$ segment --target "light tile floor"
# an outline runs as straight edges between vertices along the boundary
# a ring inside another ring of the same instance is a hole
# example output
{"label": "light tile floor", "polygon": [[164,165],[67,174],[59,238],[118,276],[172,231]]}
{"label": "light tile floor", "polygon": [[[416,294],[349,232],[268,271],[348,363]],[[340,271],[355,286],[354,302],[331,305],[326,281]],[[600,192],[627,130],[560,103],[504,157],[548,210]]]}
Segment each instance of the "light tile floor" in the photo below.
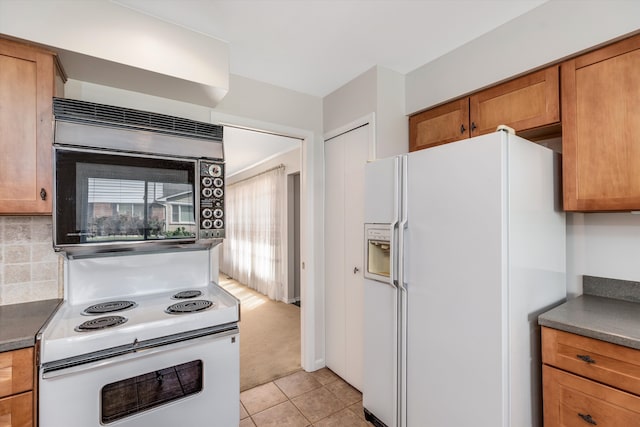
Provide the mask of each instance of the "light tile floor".
{"label": "light tile floor", "polygon": [[324,368],[311,373],[300,371],[260,386],[245,391],[240,394],[240,427],[263,427],[267,426],[290,427],[367,427],[372,425],[364,419],[361,393],[343,380],[329,369]]}

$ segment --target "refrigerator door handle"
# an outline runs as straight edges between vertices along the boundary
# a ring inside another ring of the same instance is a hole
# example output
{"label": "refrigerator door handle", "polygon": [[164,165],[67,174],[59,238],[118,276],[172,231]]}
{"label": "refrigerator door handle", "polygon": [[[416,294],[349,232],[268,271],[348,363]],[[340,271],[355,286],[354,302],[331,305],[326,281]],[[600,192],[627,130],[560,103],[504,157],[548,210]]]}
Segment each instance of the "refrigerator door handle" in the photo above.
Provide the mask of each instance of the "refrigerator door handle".
{"label": "refrigerator door handle", "polygon": [[399,284],[399,288],[406,291],[405,262],[405,236],[408,225],[408,213],[407,190],[407,186],[408,182],[407,177],[407,156],[403,155],[401,158],[402,164],[401,162],[399,173],[400,190],[399,195],[400,199],[398,205],[400,208],[400,219],[398,227],[398,241],[397,250]]}
{"label": "refrigerator door handle", "polygon": [[391,226],[391,231],[390,268],[390,285],[398,289],[400,279],[398,266],[399,262],[397,249],[399,244],[398,222],[396,220]]}
{"label": "refrigerator door handle", "polygon": [[406,258],[408,254],[405,250],[407,231],[408,227],[407,176],[407,168],[408,158],[405,154],[402,158],[401,168],[399,176],[401,192],[400,195],[400,220],[398,228],[398,243],[397,247],[398,257],[398,273],[399,279],[398,283],[397,320],[398,354],[397,375],[398,379],[397,384],[398,407],[397,414],[397,427],[406,427],[407,413],[407,394],[406,390],[407,360],[406,348],[407,342],[407,301],[408,295],[407,291]]}
{"label": "refrigerator door handle", "polygon": [[400,260],[398,248],[399,248],[399,223],[401,212],[402,186],[402,156],[397,156],[394,160],[394,214],[393,221],[391,225],[391,247],[390,278],[391,276],[390,284],[395,287],[398,288],[400,281],[399,272]]}

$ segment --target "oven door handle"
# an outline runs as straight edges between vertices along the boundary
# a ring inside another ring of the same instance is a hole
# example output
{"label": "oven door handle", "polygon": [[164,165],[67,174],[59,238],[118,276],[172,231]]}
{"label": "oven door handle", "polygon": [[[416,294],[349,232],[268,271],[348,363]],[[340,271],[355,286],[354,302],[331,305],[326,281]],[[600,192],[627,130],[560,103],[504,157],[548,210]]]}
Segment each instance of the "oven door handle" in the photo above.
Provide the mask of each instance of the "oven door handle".
{"label": "oven door handle", "polygon": [[160,339],[146,341],[139,345],[135,343],[131,345],[130,350],[117,352],[112,356],[103,357],[97,360],[89,355],[84,362],[80,359],[75,361],[67,367],[55,368],[47,368],[47,364],[44,364],[38,368],[42,371],[41,378],[45,380],[74,374],[88,370],[128,361],[142,357],[148,356],[159,352],[181,348],[192,345],[195,341],[216,340],[238,334],[240,329],[235,324],[234,327],[223,331],[178,341],[174,340],[163,345]]}

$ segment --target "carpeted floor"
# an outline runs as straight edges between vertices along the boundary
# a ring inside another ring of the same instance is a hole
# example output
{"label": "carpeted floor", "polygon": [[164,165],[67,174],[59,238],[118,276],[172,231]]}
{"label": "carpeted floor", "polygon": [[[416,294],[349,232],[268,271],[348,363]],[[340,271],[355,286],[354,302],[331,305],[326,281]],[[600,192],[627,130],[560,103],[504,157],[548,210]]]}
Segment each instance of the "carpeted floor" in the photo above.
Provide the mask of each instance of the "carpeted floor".
{"label": "carpeted floor", "polygon": [[300,308],[296,305],[273,301],[259,293],[222,274],[219,278],[219,284],[241,301],[240,342],[240,391],[244,391],[259,385],[264,384],[292,373],[301,369],[300,362]]}

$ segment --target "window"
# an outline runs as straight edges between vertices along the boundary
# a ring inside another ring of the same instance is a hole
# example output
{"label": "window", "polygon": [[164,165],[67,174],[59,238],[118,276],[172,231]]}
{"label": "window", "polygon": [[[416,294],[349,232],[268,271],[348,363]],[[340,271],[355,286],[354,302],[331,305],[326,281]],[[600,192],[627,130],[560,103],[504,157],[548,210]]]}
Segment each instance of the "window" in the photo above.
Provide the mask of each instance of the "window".
{"label": "window", "polygon": [[182,223],[193,224],[195,221],[193,207],[192,205],[188,205],[172,204],[172,223]]}

